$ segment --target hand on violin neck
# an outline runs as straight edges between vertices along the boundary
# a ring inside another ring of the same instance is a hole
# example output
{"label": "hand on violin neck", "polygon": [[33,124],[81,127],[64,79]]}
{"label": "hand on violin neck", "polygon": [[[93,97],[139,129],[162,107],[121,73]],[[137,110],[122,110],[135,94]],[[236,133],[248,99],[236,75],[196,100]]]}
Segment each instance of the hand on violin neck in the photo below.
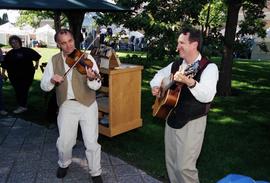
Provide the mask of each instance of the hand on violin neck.
{"label": "hand on violin neck", "polygon": [[54,84],[59,84],[63,82],[64,80],[65,79],[61,76],[57,74],[56,74],[51,78],[50,82]]}
{"label": "hand on violin neck", "polygon": [[85,66],[86,73],[89,80],[91,81],[95,79],[96,79],[96,72],[94,70],[93,71],[91,67]]}

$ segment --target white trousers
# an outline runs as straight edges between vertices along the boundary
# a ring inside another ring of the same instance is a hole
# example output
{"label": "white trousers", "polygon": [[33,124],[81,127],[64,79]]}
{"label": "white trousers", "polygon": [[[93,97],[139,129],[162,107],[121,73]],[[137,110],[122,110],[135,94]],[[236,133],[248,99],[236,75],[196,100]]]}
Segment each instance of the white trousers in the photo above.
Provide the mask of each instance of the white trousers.
{"label": "white trousers", "polygon": [[58,151],[59,158],[58,163],[60,167],[65,168],[71,164],[72,160],[72,148],[76,143],[78,126],[80,123],[84,143],[86,150],[85,152],[87,160],[88,160],[89,172],[92,176],[97,176],[101,174],[101,167],[100,163],[101,159],[101,146],[97,143],[98,137],[98,109],[96,101],[88,107],[83,105],[76,101],[70,100],[66,100],[61,106],[59,110],[58,118],[57,119],[59,131],[59,136],[56,144]]}
{"label": "white trousers", "polygon": [[171,183],[199,183],[198,171],[196,167],[196,163],[198,158],[201,151],[206,125],[206,121],[207,117],[205,116],[196,119],[188,122],[183,128],[179,129],[174,129],[166,124],[165,131],[165,154],[166,166],[169,178]]}

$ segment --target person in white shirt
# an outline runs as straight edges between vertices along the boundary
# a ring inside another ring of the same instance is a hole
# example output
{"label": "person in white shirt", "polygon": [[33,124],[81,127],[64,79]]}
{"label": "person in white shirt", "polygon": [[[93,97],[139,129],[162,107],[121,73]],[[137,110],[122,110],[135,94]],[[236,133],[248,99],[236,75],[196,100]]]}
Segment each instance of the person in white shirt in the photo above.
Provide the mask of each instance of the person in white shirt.
{"label": "person in white shirt", "polygon": [[[53,56],[46,66],[43,77],[42,76],[40,87],[45,91],[49,91],[55,88],[57,103],[59,107],[59,111],[57,121],[59,132],[59,136],[56,143],[59,158],[58,163],[59,167],[56,174],[58,178],[63,178],[67,175],[68,168],[72,161],[72,149],[76,142],[78,126],[80,124],[82,135],[86,149],[85,152],[87,160],[88,160],[89,172],[94,183],[102,183],[101,172],[102,172],[100,163],[101,157],[101,147],[98,143],[98,109],[96,100],[95,91],[100,88],[101,82],[97,79],[97,75],[99,72],[96,62],[89,54],[86,59],[90,59],[93,67],[85,66],[85,73],[81,73],[78,67],[71,68],[66,62],[70,55],[77,51],[75,48],[74,37],[70,30],[66,29],[62,29],[55,34],[55,40],[60,50],[60,52]],[[81,62],[85,59],[86,55],[84,55]],[[74,60],[75,63],[78,60]]]}
{"label": "person in white shirt", "polygon": [[[196,163],[202,148],[206,123],[211,101],[212,101],[216,93],[216,89],[218,78],[218,68],[215,63],[210,62],[207,58],[203,57],[199,51],[202,43],[202,37],[200,31],[190,26],[186,26],[182,28],[178,41],[177,50],[181,59],[170,64],[156,73],[154,77],[150,82],[153,96],[159,96],[161,91],[162,81],[166,78],[171,77],[175,82],[171,89],[179,92],[178,95],[179,97],[175,105],[166,117],[165,138],[165,156],[167,172],[171,183],[199,183],[198,171],[196,167]],[[187,75],[188,69],[186,68],[192,68],[196,72],[191,75]],[[180,90],[175,90],[180,88]]]}

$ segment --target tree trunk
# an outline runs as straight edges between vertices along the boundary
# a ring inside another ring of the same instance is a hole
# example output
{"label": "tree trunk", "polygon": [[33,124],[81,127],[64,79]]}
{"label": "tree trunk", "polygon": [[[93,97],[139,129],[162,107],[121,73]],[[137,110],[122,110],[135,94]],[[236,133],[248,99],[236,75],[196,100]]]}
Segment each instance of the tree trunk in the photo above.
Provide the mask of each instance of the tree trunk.
{"label": "tree trunk", "polygon": [[225,30],[224,45],[223,56],[221,61],[219,78],[218,87],[218,95],[223,96],[227,96],[231,95],[231,87],[232,73],[233,57],[233,53],[235,38],[237,28],[238,20],[238,15],[241,5],[242,7],[241,1],[229,1],[228,4],[228,13],[227,17]]}
{"label": "tree trunk", "polygon": [[84,19],[85,11],[67,11],[63,13],[67,16],[69,23],[70,29],[73,33],[75,41],[75,47],[78,49],[80,49],[80,44],[83,40],[82,39],[82,35],[81,30],[83,19]]}
{"label": "tree trunk", "polygon": [[61,21],[60,17],[61,15],[61,11],[54,11],[54,27],[56,31],[56,32],[60,30],[61,26]]}

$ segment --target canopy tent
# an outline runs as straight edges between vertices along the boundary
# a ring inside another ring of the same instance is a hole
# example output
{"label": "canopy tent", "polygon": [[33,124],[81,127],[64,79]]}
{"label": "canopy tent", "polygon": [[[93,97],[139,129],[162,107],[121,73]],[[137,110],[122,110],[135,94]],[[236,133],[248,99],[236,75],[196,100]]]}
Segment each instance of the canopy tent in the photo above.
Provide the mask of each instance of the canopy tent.
{"label": "canopy tent", "polygon": [[141,38],[145,36],[140,32],[138,31],[130,31],[129,34],[130,37],[133,36],[136,38]]}
{"label": "canopy tent", "polygon": [[56,44],[54,40],[55,31],[54,29],[50,27],[51,26],[47,24],[42,27],[38,28],[37,28],[35,33],[36,35],[36,40],[38,41],[42,41],[46,43],[48,47],[56,47]]}
{"label": "canopy tent", "polygon": [[106,12],[111,11],[109,12],[120,11],[127,11],[127,9],[125,9],[105,0],[53,0],[4,0],[0,0],[0,8],[3,9],[14,9],[35,10],[60,10],[58,11],[73,10],[87,11],[98,12]]}
{"label": "canopy tent", "polygon": [[30,34],[34,34],[35,30],[36,29],[31,26],[32,25],[27,24],[23,26],[22,29],[24,31]]}
{"label": "canopy tent", "polygon": [[118,12],[131,11],[118,6],[110,1],[112,0],[53,0],[0,0],[0,9],[8,9],[39,10],[50,10],[64,12],[69,20],[69,25],[74,34],[76,47],[79,47],[80,43],[81,25],[82,27],[81,17],[87,12]]}
{"label": "canopy tent", "polygon": [[26,32],[15,26],[9,22],[6,23],[1,25],[0,26],[0,42],[1,44],[8,45],[8,40],[11,35],[15,35],[19,36],[22,40],[22,42],[23,46],[27,46],[29,44],[30,40],[29,34]]}
{"label": "canopy tent", "polygon": [[118,12],[131,11],[120,7],[108,0],[53,0],[0,0],[0,9],[8,9],[39,10],[50,10],[64,12],[69,20],[69,25],[74,34],[76,47],[79,47],[80,43],[81,25],[82,24],[81,20],[81,16],[84,16],[85,12]]}

